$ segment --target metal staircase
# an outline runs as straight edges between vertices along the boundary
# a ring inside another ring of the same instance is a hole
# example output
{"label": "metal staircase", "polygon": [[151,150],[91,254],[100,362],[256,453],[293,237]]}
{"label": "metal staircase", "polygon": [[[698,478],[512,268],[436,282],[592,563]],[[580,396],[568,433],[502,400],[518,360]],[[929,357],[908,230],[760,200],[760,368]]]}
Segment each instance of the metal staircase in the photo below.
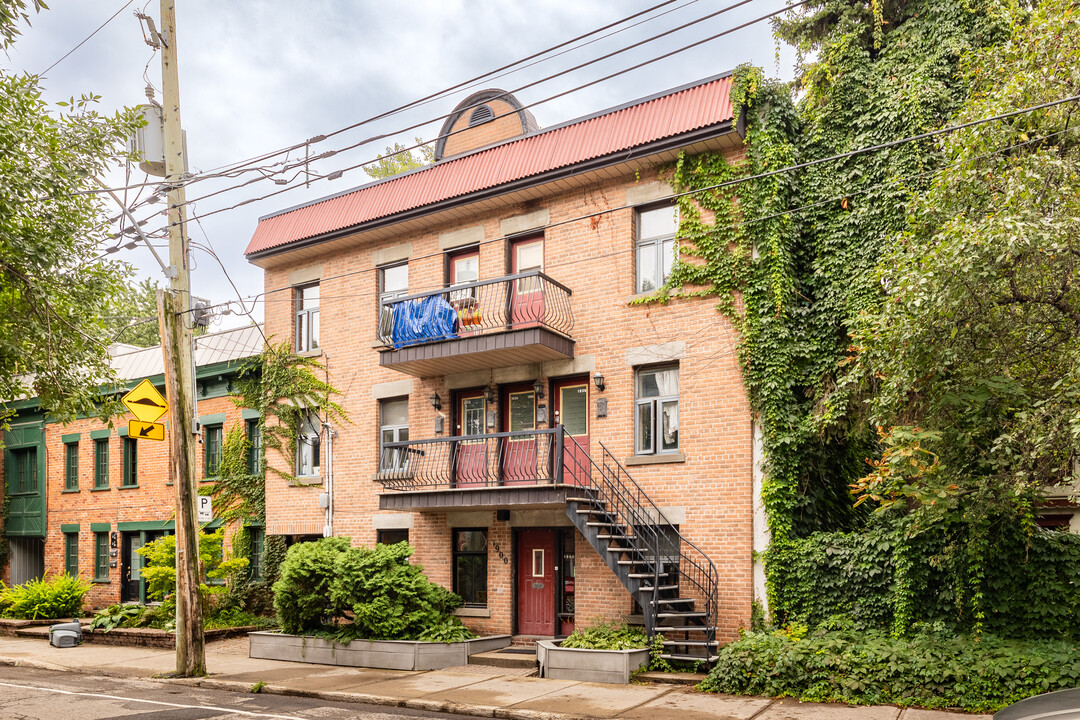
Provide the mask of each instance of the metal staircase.
{"label": "metal staircase", "polygon": [[717,659],[718,574],[712,561],[694,545],[684,538],[602,443],[599,463],[567,433],[558,436],[563,483],[580,486],[567,501],[566,512],[579,531],[586,537],[642,608],[646,632],[650,639],[659,634],[663,635],[663,658],[676,661],[701,662],[708,666]]}

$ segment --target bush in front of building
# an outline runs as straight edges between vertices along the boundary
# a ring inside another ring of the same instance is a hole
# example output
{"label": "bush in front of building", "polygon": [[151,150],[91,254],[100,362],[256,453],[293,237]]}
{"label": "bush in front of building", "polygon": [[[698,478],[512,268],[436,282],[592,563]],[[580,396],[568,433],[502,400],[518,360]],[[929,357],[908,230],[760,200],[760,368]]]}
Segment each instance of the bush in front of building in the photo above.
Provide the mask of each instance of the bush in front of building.
{"label": "bush in front of building", "polygon": [[337,537],[291,546],[281,567],[279,580],[274,584],[275,605],[283,630],[288,633],[329,635],[346,642],[353,639],[454,642],[474,637],[451,612],[462,604],[460,597],[429,580],[420,566],[407,562],[414,550],[408,544],[378,545],[374,548],[350,547],[348,538]]}
{"label": "bush in front of building", "polygon": [[91,584],[79,577],[62,573],[51,580],[43,579],[34,579],[23,584],[10,587],[3,586],[0,590],[0,613],[3,617],[19,619],[49,619],[81,616],[83,600],[91,588]]}
{"label": "bush in front of building", "polygon": [[[146,580],[148,596],[155,599],[161,599],[174,591],[176,586],[176,539],[174,535],[167,535],[146,544],[137,551],[145,558],[146,564],[142,569],[142,576]],[[208,595],[226,591],[224,580],[234,573],[248,565],[247,558],[223,558],[224,529],[220,529],[212,533],[199,533],[199,543],[200,565],[208,582],[221,582],[216,585],[202,584],[200,588],[205,602],[209,602]]]}
{"label": "bush in front of building", "polygon": [[601,620],[585,628],[577,629],[561,642],[560,646],[564,648],[606,650],[620,650],[639,649],[650,647],[650,643],[645,633],[639,628],[629,626],[625,624],[606,621]]}
{"label": "bush in front of building", "polygon": [[1073,641],[1059,640],[1026,641],[952,634],[938,624],[905,638],[897,638],[882,630],[854,630],[846,629],[775,629],[771,631],[748,632],[719,651],[719,659],[699,689],[719,693],[792,697],[808,702],[841,702],[866,705],[891,704],[929,708],[958,708],[972,712],[989,713],[1031,695],[1080,685],[1080,645]]}

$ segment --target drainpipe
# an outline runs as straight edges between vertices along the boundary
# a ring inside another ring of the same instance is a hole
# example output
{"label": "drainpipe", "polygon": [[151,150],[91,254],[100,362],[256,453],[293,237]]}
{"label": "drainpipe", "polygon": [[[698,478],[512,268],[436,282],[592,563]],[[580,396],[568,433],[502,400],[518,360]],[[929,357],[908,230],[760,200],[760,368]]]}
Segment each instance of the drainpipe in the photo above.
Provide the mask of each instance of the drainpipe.
{"label": "drainpipe", "polygon": [[[323,533],[324,537],[332,537],[334,533],[333,519],[334,503],[333,442],[336,433],[329,422],[329,412],[327,411],[326,418],[322,423],[322,434],[325,441],[326,490],[327,496],[326,519]],[[327,354],[324,366],[327,384],[329,385],[329,359]]]}

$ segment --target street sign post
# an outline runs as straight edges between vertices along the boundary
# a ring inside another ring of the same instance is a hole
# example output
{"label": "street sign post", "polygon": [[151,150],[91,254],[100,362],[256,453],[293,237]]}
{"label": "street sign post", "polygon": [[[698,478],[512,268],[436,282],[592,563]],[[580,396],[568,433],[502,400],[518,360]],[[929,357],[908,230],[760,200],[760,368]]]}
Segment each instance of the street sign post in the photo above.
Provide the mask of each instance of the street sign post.
{"label": "street sign post", "polygon": [[130,420],[128,427],[128,436],[137,439],[146,439],[160,441],[165,440],[165,427],[164,423],[144,422],[137,420]]}
{"label": "street sign post", "polygon": [[121,400],[125,407],[141,421],[145,423],[153,423],[168,411],[168,405],[165,399],[148,379],[143,379],[137,386],[126,394]]}

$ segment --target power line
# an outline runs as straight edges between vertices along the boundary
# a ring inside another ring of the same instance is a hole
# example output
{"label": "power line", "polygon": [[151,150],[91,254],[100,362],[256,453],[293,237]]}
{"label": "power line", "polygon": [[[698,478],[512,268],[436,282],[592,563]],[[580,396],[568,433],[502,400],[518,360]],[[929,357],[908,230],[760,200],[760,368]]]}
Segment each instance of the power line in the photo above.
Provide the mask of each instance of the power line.
{"label": "power line", "polygon": [[77,50],[84,44],[96,35],[102,29],[107,25],[125,9],[132,4],[135,0],[129,0],[125,4],[89,35],[59,59],[39,74],[39,77],[43,77],[52,69]]}

